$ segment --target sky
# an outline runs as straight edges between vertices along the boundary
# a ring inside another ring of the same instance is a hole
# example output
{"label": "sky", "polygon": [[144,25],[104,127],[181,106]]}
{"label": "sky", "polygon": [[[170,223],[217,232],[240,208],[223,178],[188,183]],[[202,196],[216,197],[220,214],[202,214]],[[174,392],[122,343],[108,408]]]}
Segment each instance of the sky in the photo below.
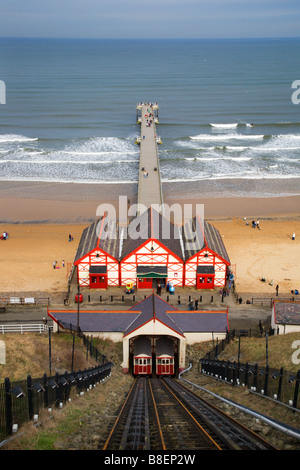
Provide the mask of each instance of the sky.
{"label": "sky", "polygon": [[136,38],[229,38],[300,37],[300,0],[0,0],[0,37],[95,38],[121,38],[125,39]]}

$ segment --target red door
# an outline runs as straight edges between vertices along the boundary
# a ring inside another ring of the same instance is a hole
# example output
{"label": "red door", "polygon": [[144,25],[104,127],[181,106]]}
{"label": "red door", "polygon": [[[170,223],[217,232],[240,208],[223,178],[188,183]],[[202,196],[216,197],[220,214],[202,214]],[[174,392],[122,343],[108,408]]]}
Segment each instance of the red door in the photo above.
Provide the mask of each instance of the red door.
{"label": "red door", "polygon": [[152,288],[152,278],[138,278],[137,281],[137,288],[140,289],[145,289]]}
{"label": "red door", "polygon": [[197,274],[197,289],[213,289],[214,287],[214,275],[208,274]]}
{"label": "red door", "polygon": [[150,375],[151,373],[151,359],[149,358],[135,358],[135,360],[134,373],[137,375]]}
{"label": "red door", "polygon": [[90,288],[99,288],[106,289],[107,287],[107,275],[105,274],[94,274],[90,275]]}
{"label": "red door", "polygon": [[169,374],[170,372],[170,368],[169,359],[165,358],[167,359],[162,359],[162,366],[161,370],[162,372],[160,373],[165,374]]}

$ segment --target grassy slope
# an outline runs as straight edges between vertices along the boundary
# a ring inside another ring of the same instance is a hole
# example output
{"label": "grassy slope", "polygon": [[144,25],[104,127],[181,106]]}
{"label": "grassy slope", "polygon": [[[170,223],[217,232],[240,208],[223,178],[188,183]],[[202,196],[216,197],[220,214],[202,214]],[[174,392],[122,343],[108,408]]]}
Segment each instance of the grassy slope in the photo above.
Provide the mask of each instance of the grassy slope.
{"label": "grassy slope", "polygon": [[[45,372],[49,376],[49,342],[48,335],[42,334],[26,333],[24,334],[9,334],[1,336],[0,340],[4,342],[5,346],[5,364],[0,364],[0,381],[3,382],[5,377],[9,377],[11,381],[26,379],[27,375],[31,375],[34,378],[41,378]],[[51,335],[51,375],[71,370],[72,360],[72,349],[73,337],[65,334]],[[96,362],[88,356],[88,361],[86,358],[86,350],[81,339],[75,336],[74,361],[74,370],[85,369],[96,365]]]}

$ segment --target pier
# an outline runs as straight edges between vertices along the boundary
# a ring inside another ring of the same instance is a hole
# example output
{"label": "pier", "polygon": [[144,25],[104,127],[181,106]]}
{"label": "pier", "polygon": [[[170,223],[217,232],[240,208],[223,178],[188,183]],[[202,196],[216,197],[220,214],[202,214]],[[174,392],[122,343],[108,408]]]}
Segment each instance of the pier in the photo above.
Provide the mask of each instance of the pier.
{"label": "pier", "polygon": [[161,141],[156,132],[156,125],[158,122],[158,105],[150,103],[142,103],[137,105],[137,121],[140,125],[140,137],[138,137],[136,142],[140,145],[139,179],[138,184],[138,216],[153,205],[158,205],[163,213],[163,200],[161,179],[158,152],[158,145]]}

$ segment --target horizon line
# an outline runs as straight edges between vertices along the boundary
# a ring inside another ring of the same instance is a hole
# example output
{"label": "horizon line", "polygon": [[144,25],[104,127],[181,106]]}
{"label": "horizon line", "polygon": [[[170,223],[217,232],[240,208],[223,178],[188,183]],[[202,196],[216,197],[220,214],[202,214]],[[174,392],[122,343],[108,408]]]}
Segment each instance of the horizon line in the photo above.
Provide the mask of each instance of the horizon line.
{"label": "horizon line", "polygon": [[135,41],[147,40],[153,41],[184,40],[205,40],[209,41],[224,40],[270,40],[293,39],[300,39],[300,36],[269,36],[261,37],[263,36],[243,37],[185,37],[179,38],[173,37],[163,38],[165,37],[160,38],[144,37],[145,38],[135,37],[81,37],[71,36],[67,37],[55,36],[0,36],[0,39],[40,39],[55,40],[53,39],[62,40],[126,40],[130,41],[137,40]]}

